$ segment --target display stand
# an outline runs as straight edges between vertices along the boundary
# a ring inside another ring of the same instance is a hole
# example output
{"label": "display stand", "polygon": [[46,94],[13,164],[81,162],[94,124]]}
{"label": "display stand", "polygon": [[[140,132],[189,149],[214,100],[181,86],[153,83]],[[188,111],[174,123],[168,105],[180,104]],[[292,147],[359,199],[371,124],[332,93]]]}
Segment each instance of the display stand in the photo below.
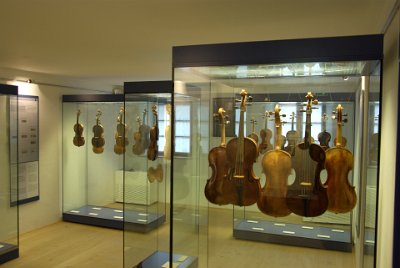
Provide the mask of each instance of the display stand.
{"label": "display stand", "polygon": [[[147,179],[137,172],[131,171],[128,177],[134,182],[133,187],[137,192],[131,192],[124,209],[123,183],[124,179],[125,163],[124,159],[129,159],[132,154],[131,148],[133,141],[133,135],[134,121],[126,109],[124,101],[124,95],[105,95],[63,95],[63,220],[73,222],[119,229],[128,228],[137,232],[149,232],[165,221],[165,213],[154,213],[148,208],[157,200],[157,193],[150,190],[150,185],[146,183]],[[128,170],[134,170],[131,165]]]}
{"label": "display stand", "polygon": [[18,215],[19,209],[18,205],[12,204],[14,200],[18,200],[18,87],[9,85],[0,85],[0,145],[0,196],[0,216],[1,220],[0,229],[0,264],[1,264],[16,258],[19,256],[19,240]]}
{"label": "display stand", "polygon": [[[218,265],[218,256],[224,254],[225,258],[235,260],[235,256],[227,257],[222,243],[243,245],[238,240],[250,240],[274,244],[351,252],[357,247],[358,257],[368,254],[375,245],[375,239],[368,239],[376,230],[375,221],[370,221],[378,211],[373,205],[377,199],[367,191],[378,186],[379,119],[383,39],[382,35],[341,37],[182,46],[173,48],[173,61],[175,90],[173,99],[177,103],[186,103],[191,106],[190,123],[191,155],[185,159],[176,159],[174,169],[173,202],[174,210],[187,211],[188,215],[198,215],[196,220],[178,221],[174,218],[191,218],[173,215],[173,251],[197,257],[199,264],[203,262],[210,266]],[[233,236],[236,240],[219,240],[227,225],[224,216],[230,208],[233,204]],[[185,130],[176,124],[175,138],[184,135]],[[335,159],[342,164],[335,163],[331,157],[339,152],[344,154]],[[181,241],[196,241],[196,245],[189,242],[181,246]],[[364,241],[368,241],[368,247],[364,249]],[[245,262],[251,266],[251,259]]]}

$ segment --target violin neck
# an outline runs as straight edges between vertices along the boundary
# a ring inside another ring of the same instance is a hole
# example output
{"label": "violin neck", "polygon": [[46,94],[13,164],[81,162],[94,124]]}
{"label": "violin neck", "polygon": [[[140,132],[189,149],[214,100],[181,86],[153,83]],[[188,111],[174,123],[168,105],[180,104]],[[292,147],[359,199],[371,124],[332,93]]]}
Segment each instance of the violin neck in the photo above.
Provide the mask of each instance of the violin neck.
{"label": "violin neck", "polygon": [[308,148],[310,146],[311,142],[311,109],[307,109],[306,112],[306,122],[305,135],[304,144],[305,142],[305,147]]}
{"label": "violin neck", "polygon": [[326,120],[327,119],[323,118],[322,123],[322,131],[325,132],[326,132]]}
{"label": "violin neck", "polygon": [[336,144],[337,147],[341,147],[342,145],[342,124],[340,123],[337,124],[337,129]]}
{"label": "violin neck", "polygon": [[221,142],[220,146],[222,147],[226,147],[226,134],[225,129],[226,131],[225,125],[226,127],[225,123],[222,123],[221,126]]}
{"label": "violin neck", "polygon": [[275,145],[275,149],[279,150],[281,149],[282,137],[282,129],[281,125],[276,125],[276,130]]}
{"label": "violin neck", "polygon": [[294,115],[292,118],[291,126],[291,130],[294,131]]}

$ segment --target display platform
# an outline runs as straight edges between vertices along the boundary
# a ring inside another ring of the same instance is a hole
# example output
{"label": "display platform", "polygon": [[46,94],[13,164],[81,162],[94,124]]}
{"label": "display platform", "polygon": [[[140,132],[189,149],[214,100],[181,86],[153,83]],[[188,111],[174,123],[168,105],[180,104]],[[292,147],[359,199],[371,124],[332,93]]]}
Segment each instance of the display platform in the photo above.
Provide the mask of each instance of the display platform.
{"label": "display platform", "polygon": [[[129,210],[125,211],[106,207],[86,205],[79,208],[64,212],[63,215],[63,220],[73,222],[92,225],[118,229],[123,229],[125,225],[125,229],[138,232],[147,232],[156,228],[165,222],[165,214],[147,213]],[[124,222],[124,216],[125,218],[125,223]]]}
{"label": "display platform", "polygon": [[19,249],[17,246],[10,244],[0,242],[0,264],[2,264],[6,262],[19,257]]}
{"label": "display platform", "polygon": [[236,220],[233,234],[235,238],[241,239],[289,245],[325,249],[349,252],[352,252],[352,247],[350,231],[337,228],[330,228],[318,226],[313,226],[305,224],[293,224],[264,221],[250,220]]}
{"label": "display platform", "polygon": [[[142,268],[158,268],[156,267],[165,268],[170,267],[169,258],[169,253],[165,252],[157,251],[151,255],[143,261],[134,267],[135,268],[139,267]],[[197,258],[191,256],[187,256],[178,254],[174,254],[173,257],[173,266],[171,267],[178,268],[194,268],[198,266],[197,259]]]}

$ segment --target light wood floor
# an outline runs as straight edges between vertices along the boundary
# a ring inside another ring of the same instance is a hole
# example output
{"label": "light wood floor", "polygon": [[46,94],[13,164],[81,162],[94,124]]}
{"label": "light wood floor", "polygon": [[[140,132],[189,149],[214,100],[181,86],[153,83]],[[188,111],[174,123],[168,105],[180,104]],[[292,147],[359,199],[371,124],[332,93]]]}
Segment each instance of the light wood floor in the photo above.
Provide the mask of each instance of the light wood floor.
{"label": "light wood floor", "polygon": [[[245,267],[251,268],[256,267],[266,267],[277,268],[286,267],[309,268],[315,267],[334,268],[338,267],[342,268],[355,267],[354,258],[354,253],[348,253],[254,242],[234,239],[232,235],[232,212],[210,209],[208,227],[199,239],[205,243],[184,239],[174,248],[178,251],[180,247],[184,252],[194,241],[195,247],[204,247],[199,249],[200,258],[199,267],[221,268],[230,267],[236,268]],[[91,268],[123,268],[123,231],[66,222],[59,222],[20,236],[20,257],[1,266],[5,268],[64,268],[68,267]],[[168,250],[168,224],[166,223],[158,229],[146,234],[130,233],[125,236],[126,264],[136,262],[138,257],[143,257],[150,253],[151,249]],[[126,265],[127,268],[133,265]]]}

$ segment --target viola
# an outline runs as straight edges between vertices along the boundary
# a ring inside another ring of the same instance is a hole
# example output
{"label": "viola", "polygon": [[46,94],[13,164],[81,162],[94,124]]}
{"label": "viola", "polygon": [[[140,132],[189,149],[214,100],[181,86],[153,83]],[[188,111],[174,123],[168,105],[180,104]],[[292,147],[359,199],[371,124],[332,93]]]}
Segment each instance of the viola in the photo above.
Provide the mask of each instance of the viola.
{"label": "viola", "polygon": [[236,195],[235,191],[235,187],[231,180],[226,177],[229,171],[229,165],[227,160],[226,143],[226,127],[229,123],[227,115],[225,115],[225,111],[222,107],[218,109],[218,113],[213,115],[219,119],[221,138],[220,145],[211,149],[208,155],[209,166],[211,167],[212,172],[211,176],[207,181],[204,192],[206,197],[209,202],[219,205],[223,205],[230,204],[235,202]]}
{"label": "viola", "polygon": [[231,193],[233,199],[232,205],[248,206],[257,202],[258,197],[260,190],[260,185],[259,178],[255,176],[253,169],[253,164],[256,160],[258,156],[258,145],[250,138],[244,137],[244,114],[246,110],[247,92],[243,89],[240,94],[241,96],[241,100],[235,100],[241,103],[240,108],[239,136],[230,140],[227,144],[226,151],[229,168],[228,174],[225,177],[231,180],[235,187],[235,191]]}
{"label": "viola", "polygon": [[327,150],[329,147],[329,143],[331,139],[331,137],[330,133],[326,131],[326,122],[328,118],[325,112],[322,117],[322,133],[321,131],[318,135],[318,140],[321,146],[324,150]]}
{"label": "viola", "polygon": [[274,217],[281,217],[289,215],[291,212],[287,206],[286,202],[287,186],[288,177],[291,173],[291,155],[287,152],[282,150],[282,125],[279,105],[277,104],[274,109],[275,119],[275,127],[276,131],[275,136],[275,149],[267,152],[264,155],[261,162],[263,173],[265,174],[266,180],[264,187],[261,190],[259,198],[257,201],[257,205],[261,212]]}
{"label": "viola", "polygon": [[94,135],[91,141],[93,146],[92,149],[94,153],[99,154],[103,152],[104,150],[105,141],[104,136],[104,129],[100,122],[100,117],[102,114],[102,113],[99,109],[96,114],[96,123],[92,128]]}
{"label": "viola", "polygon": [[[141,120],[139,116],[137,116],[136,120],[138,124],[138,129],[134,134],[134,140],[135,142],[132,147],[132,152],[137,155],[140,155],[144,153],[145,149],[142,145],[143,143],[142,138],[142,134],[140,131],[140,126],[142,125]],[[144,140],[144,137],[143,138]]]}
{"label": "viola", "polygon": [[255,125],[257,122],[253,117],[250,121],[251,125],[251,134],[247,136],[250,138],[254,140],[257,145],[259,140],[259,139],[256,133],[255,132]]}
{"label": "viola", "polygon": [[291,155],[293,156],[295,151],[295,149],[297,142],[299,139],[299,135],[297,131],[295,130],[294,129],[294,124],[295,114],[293,111],[290,118],[291,120],[291,130],[287,132],[286,137],[288,144],[284,149],[287,152]]}
{"label": "viola", "polygon": [[156,160],[158,152],[158,144],[157,144],[159,136],[158,121],[157,105],[153,105],[152,108],[153,118],[153,122],[154,120],[153,126],[150,130],[150,143],[147,152],[147,158],[152,161]]}
{"label": "viola", "polygon": [[307,98],[306,109],[301,111],[306,113],[306,125],[304,142],[298,144],[295,148],[294,156],[292,156],[292,167],[294,168],[296,175],[295,180],[292,185],[289,185],[286,197],[286,203],[289,209],[294,213],[301,216],[309,217],[313,217],[321,215],[327,210],[328,202],[327,190],[325,186],[323,186],[320,180],[320,172],[324,169],[325,157],[325,150],[319,145],[311,142],[311,119],[312,109],[315,109],[312,104],[316,105],[318,102],[309,91],[306,97]]}
{"label": "viola", "polygon": [[[171,160],[171,127],[170,122],[169,120],[165,128],[165,139],[164,154],[164,158],[169,160],[170,158]],[[171,104],[167,104],[166,106],[166,110],[168,115],[168,118],[171,118],[171,112],[172,108]]]}
{"label": "viola", "polygon": [[147,171],[147,177],[150,183],[151,183],[157,180],[158,182],[162,182],[163,180],[163,169],[161,164],[158,164],[156,168],[152,167],[149,167]]}
{"label": "viola", "polygon": [[127,136],[127,126],[124,122],[124,118],[123,118],[125,110],[122,106],[117,117],[117,125],[115,135],[115,139],[114,152],[117,154],[121,154],[125,153],[125,148],[129,143]]}
{"label": "viola", "polygon": [[274,113],[267,111],[266,110],[263,116],[264,118],[264,128],[260,130],[260,133],[261,141],[259,145],[259,150],[260,154],[262,154],[268,151],[273,149],[273,147],[270,141],[272,137],[272,132],[269,128],[268,130],[268,124],[267,124],[269,117]]}
{"label": "viola", "polygon": [[84,128],[83,124],[79,123],[80,110],[78,108],[77,113],[76,125],[75,123],[73,130],[74,128],[75,135],[73,139],[73,143],[74,145],[79,147],[84,145],[85,144],[85,140],[83,136],[82,136],[84,129]]}
{"label": "viola", "polygon": [[325,165],[328,175],[326,183],[329,203],[328,210],[337,213],[345,213],[350,211],[356,206],[357,198],[355,191],[355,187],[351,185],[348,180],[348,174],[353,168],[353,162],[354,162],[352,153],[341,144],[342,140],[342,125],[348,120],[343,117],[348,116],[343,113],[343,108],[340,103],[337,107],[333,118],[337,120],[337,127],[336,146],[327,150],[326,153],[326,158]]}

